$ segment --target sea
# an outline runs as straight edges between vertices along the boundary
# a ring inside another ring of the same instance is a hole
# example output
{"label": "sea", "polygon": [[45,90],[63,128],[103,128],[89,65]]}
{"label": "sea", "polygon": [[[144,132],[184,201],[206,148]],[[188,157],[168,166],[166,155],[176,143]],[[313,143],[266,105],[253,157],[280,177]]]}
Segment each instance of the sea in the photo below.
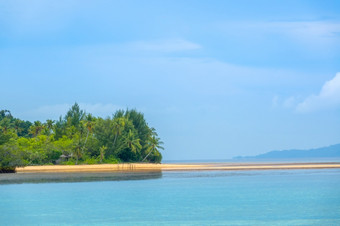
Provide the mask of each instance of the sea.
{"label": "sea", "polygon": [[66,177],[56,174],[31,174],[24,178],[17,174],[0,174],[0,225],[340,225],[340,169],[310,169],[308,170],[267,170],[235,171],[191,171],[108,173],[104,174],[92,173],[70,174]]}

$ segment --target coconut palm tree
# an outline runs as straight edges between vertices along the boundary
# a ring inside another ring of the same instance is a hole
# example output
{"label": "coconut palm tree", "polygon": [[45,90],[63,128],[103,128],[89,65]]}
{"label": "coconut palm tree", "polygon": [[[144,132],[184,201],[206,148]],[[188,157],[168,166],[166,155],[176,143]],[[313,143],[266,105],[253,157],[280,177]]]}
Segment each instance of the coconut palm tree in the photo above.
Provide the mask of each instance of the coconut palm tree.
{"label": "coconut palm tree", "polygon": [[33,125],[30,128],[30,132],[33,136],[34,137],[35,137],[40,134],[41,131],[43,130],[44,126],[40,121],[35,121]]}
{"label": "coconut palm tree", "polygon": [[13,128],[13,124],[10,118],[8,117],[3,118],[0,122],[0,126],[1,126],[4,133],[6,133],[8,129],[9,130],[11,128]]}
{"label": "coconut palm tree", "polygon": [[148,156],[152,153],[159,152],[159,149],[165,150],[164,149],[161,145],[164,144],[161,140],[160,142],[160,138],[159,138],[154,135],[152,135],[149,139],[147,143],[147,150],[148,154],[143,158],[142,162],[146,160]]}
{"label": "coconut palm tree", "polygon": [[82,150],[83,152],[84,150],[88,139],[89,133],[91,133],[94,126],[94,122],[95,118],[90,114],[89,113],[86,117],[86,121],[84,122],[83,120],[82,123],[83,127],[86,127],[87,128],[87,132],[84,144]]}
{"label": "coconut palm tree", "polygon": [[55,121],[53,120],[48,119],[44,124],[44,133],[49,136],[49,134],[50,136],[53,130],[53,125]]}
{"label": "coconut palm tree", "polygon": [[125,118],[121,117],[114,119],[113,122],[113,132],[115,136],[114,139],[113,143],[113,147],[115,147],[116,141],[118,136],[121,135],[124,129],[125,125]]}
{"label": "coconut palm tree", "polygon": [[135,137],[135,135],[130,129],[125,140],[125,142],[124,142],[127,147],[134,153],[135,153],[142,148],[141,144],[140,143],[140,139]]}
{"label": "coconut palm tree", "polygon": [[74,147],[73,154],[76,158],[76,166],[78,163],[79,158],[81,158],[83,153],[81,147],[80,136],[77,134],[75,138],[75,140],[78,140],[74,143]]}
{"label": "coconut palm tree", "polygon": [[105,150],[108,148],[105,146],[101,146],[100,149],[100,163],[102,163],[102,162],[105,157]]}

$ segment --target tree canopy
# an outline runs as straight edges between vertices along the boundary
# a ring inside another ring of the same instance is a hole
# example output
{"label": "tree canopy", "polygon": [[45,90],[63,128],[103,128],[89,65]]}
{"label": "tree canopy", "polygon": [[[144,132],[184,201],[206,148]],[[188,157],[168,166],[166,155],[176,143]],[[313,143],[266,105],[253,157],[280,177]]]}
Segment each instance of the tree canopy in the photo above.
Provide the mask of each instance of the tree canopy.
{"label": "tree canopy", "polygon": [[148,125],[142,113],[135,110],[118,110],[111,117],[103,118],[94,116],[80,109],[79,105],[76,102],[68,111],[65,116],[60,116],[58,120],[53,120],[49,119],[44,122],[37,121],[31,122],[14,118],[9,110],[0,110],[0,168],[28,165],[59,164],[84,164],[107,163],[130,162],[153,162],[157,163],[161,162],[162,158],[161,152],[163,143],[158,136],[154,128]]}

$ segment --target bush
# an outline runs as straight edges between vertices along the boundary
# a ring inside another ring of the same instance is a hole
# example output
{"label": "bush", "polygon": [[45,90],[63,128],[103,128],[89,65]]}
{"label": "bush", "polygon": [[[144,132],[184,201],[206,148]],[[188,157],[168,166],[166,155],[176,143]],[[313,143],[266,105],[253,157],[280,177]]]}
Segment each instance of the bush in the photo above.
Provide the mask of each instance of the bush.
{"label": "bush", "polygon": [[97,164],[100,162],[96,159],[94,158],[90,158],[88,159],[87,159],[82,163],[87,164],[91,164],[89,165],[93,164]]}
{"label": "bush", "polygon": [[105,159],[104,158],[103,163],[110,164],[117,164],[121,162],[119,159],[112,157],[108,158],[110,159]]}
{"label": "bush", "polygon": [[22,157],[22,153],[19,151],[15,145],[3,145],[1,146],[0,147],[0,173],[14,173],[16,167],[21,167],[26,165],[28,163],[24,161]]}
{"label": "bush", "polygon": [[62,165],[75,165],[75,160],[74,159],[70,159],[70,160],[59,163]]}
{"label": "bush", "polygon": [[56,163],[56,162],[60,157],[62,154],[63,153],[59,150],[51,149],[49,150],[47,150],[46,153],[48,160],[52,163]]}
{"label": "bush", "polygon": [[42,165],[56,165],[54,163],[48,162],[49,163],[45,163]]}

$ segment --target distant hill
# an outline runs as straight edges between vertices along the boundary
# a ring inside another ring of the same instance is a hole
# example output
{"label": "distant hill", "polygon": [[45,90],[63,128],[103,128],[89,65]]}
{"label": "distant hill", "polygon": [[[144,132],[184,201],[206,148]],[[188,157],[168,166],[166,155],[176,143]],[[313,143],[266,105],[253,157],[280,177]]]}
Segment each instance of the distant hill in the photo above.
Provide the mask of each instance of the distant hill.
{"label": "distant hill", "polygon": [[323,147],[314,149],[304,150],[300,150],[294,149],[290,150],[272,151],[262,154],[254,156],[242,156],[234,157],[234,159],[279,159],[300,158],[335,158],[333,157],[339,158],[340,156],[340,144],[337,144],[326,147]]}

